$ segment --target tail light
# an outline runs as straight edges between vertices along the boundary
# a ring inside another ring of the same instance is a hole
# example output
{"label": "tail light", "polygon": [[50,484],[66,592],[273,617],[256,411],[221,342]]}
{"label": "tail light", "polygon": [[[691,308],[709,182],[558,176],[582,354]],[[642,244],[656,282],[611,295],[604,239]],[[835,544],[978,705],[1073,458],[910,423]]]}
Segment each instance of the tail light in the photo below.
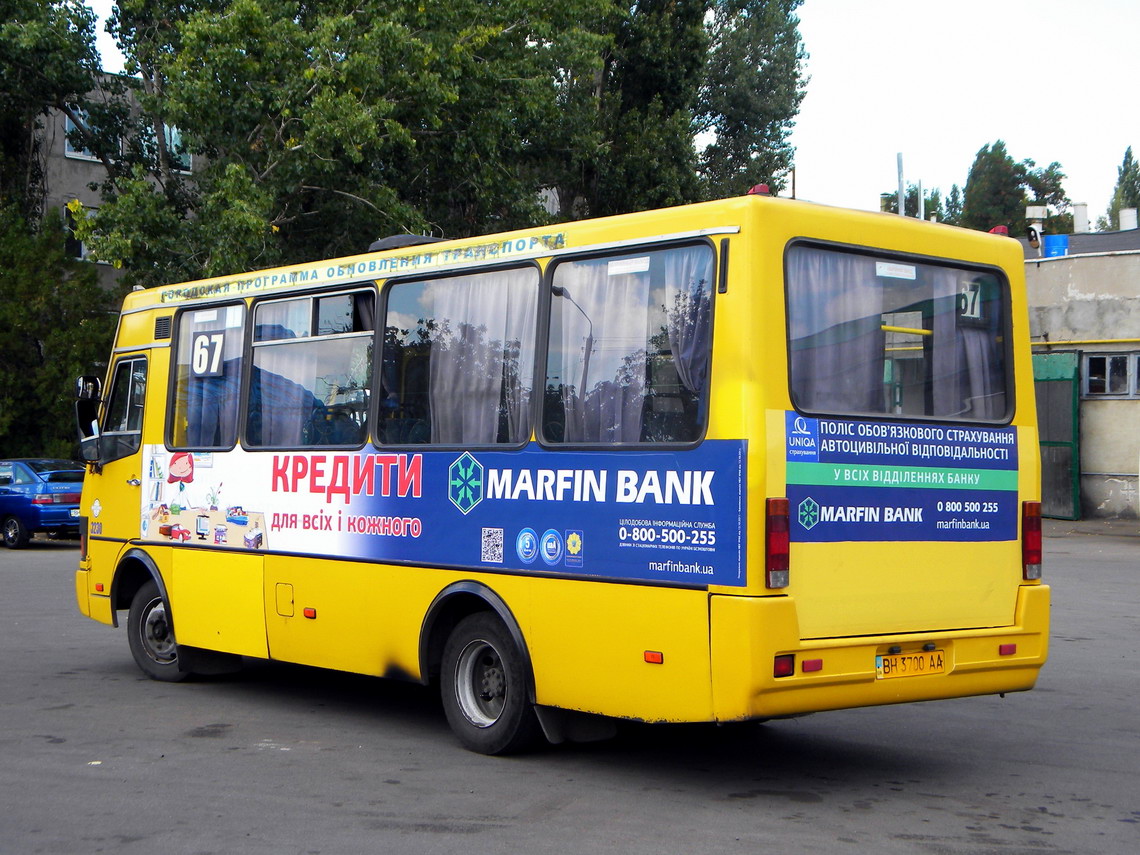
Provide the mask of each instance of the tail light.
{"label": "tail light", "polygon": [[80,500],[80,493],[61,493],[45,494],[41,493],[32,497],[31,503],[37,505],[60,504],[78,504]]}
{"label": "tail light", "polygon": [[766,503],[766,532],[765,583],[767,588],[772,589],[786,588],[789,584],[789,503],[787,498],[767,498]]}
{"label": "tail light", "polygon": [[1022,524],[1022,548],[1023,578],[1027,580],[1040,580],[1042,573],[1042,540],[1041,507],[1039,502],[1027,501],[1023,503]]}

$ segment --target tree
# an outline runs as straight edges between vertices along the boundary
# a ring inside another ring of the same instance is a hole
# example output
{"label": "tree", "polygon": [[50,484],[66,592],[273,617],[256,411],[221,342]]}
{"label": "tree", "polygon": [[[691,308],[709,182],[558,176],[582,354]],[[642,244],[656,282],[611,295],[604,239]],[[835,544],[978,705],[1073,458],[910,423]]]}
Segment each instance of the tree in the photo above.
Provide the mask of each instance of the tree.
{"label": "tree", "polygon": [[1134,159],[1132,149],[1130,145],[1126,150],[1122,163],[1118,170],[1118,177],[1102,226],[1106,230],[1118,230],[1120,226],[1120,210],[1126,208],[1140,208],[1140,163]]}
{"label": "tree", "polygon": [[1064,174],[1059,163],[1053,162],[1044,168],[1038,168],[1033,160],[1014,161],[1007,151],[1003,141],[998,140],[992,146],[987,144],[980,149],[968,174],[959,225],[985,231],[999,225],[1007,225],[1011,234],[1024,234],[1027,226],[1025,209],[1027,205],[1042,205],[1050,208],[1051,214],[1045,223],[1046,231],[1071,230],[1070,202],[1063,188]]}
{"label": "tree", "polygon": [[107,356],[114,328],[114,316],[108,310],[115,297],[99,289],[94,266],[75,261],[66,251],[66,237],[59,217],[44,215],[43,118],[53,108],[81,121],[86,112],[86,96],[99,74],[93,38],[93,19],[89,9],[74,0],[0,0],[0,330],[0,443],[5,455],[72,456],[77,444],[71,392],[76,375],[90,372],[92,364]]}
{"label": "tree", "polygon": [[961,190],[957,184],[953,184],[945,204],[943,221],[948,224],[953,225],[960,225],[961,220],[963,203]]}
{"label": "tree", "polygon": [[[933,218],[938,221],[944,221],[944,212],[940,191],[937,187],[928,191],[923,190],[923,219],[929,220]],[[905,201],[905,215],[909,217],[917,217],[919,213],[918,208],[918,193],[919,189],[917,184],[908,184]],[[881,195],[881,210],[892,213],[898,213],[898,191]]]}
{"label": "tree", "polygon": [[[140,143],[125,147],[104,188],[105,201],[86,231],[96,255],[128,267],[131,282],[148,284],[364,251],[375,237],[396,232],[433,232],[453,238],[541,220],[534,140],[543,143],[544,122],[554,111],[554,67],[577,64],[597,46],[573,20],[588,19],[601,0],[573,0],[556,6],[525,0],[490,5],[472,0],[444,4],[335,0],[318,4],[287,0],[213,0],[190,4],[166,0],[121,0],[113,25],[128,59],[144,120],[126,135]],[[160,141],[175,126],[197,163],[192,177],[172,169]]]}
{"label": "tree", "polygon": [[[554,191],[563,218],[594,216],[687,202],[743,190],[762,177],[778,185],[792,155],[785,139],[802,96],[800,45],[793,12],[801,0],[592,0],[423,3],[418,0],[197,0],[120,0],[113,27],[128,59],[126,80],[142,111],[109,111],[87,126],[110,167],[102,207],[80,229],[97,257],[128,267],[127,282],[147,285],[363,251],[377,235],[419,231],[452,238],[538,224],[552,217],[542,206],[542,191]],[[196,162],[192,177],[176,168],[172,127]],[[693,138],[699,130],[716,135],[699,160]]]}
{"label": "tree", "polygon": [[73,457],[77,444],[72,392],[75,377],[92,372],[92,366],[107,357],[117,314],[108,310],[109,296],[97,286],[95,265],[75,261],[66,254],[63,225],[53,218],[46,219],[37,231],[30,228],[14,204],[0,209],[0,327],[6,331],[0,339],[0,442],[7,456]]}
{"label": "tree", "polygon": [[98,58],[94,49],[92,13],[78,0],[0,0],[0,204],[15,205],[20,216],[34,228],[42,213],[44,191],[40,142],[41,119],[50,107],[76,115],[77,103],[92,86],[98,71]]}
{"label": "tree", "polygon": [[697,113],[697,132],[714,134],[714,140],[704,148],[700,161],[704,198],[719,198],[740,193],[756,183],[767,183],[775,190],[783,189],[794,156],[788,138],[805,92],[806,80],[802,75],[802,64],[807,56],[800,41],[795,13],[802,0],[732,0],[713,4],[708,26],[712,45],[705,66]]}

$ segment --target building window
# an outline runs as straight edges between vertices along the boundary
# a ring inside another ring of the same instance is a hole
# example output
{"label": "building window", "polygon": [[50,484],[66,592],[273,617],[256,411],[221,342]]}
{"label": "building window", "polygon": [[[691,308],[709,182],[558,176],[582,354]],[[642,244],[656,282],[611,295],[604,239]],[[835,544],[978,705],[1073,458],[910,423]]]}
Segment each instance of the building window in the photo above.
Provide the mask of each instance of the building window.
{"label": "building window", "polygon": [[1096,398],[1133,398],[1140,397],[1140,354],[1084,354],[1083,393],[1085,397]]}
{"label": "building window", "polygon": [[[79,132],[79,128],[70,116],[65,116],[65,156],[89,159],[98,159],[94,153],[80,144],[76,137]],[[78,111],[81,119],[85,123],[89,122],[85,111]]]}
{"label": "building window", "polygon": [[[69,256],[79,260],[86,260],[89,254],[85,243],[76,236],[76,224],[74,216],[70,210],[64,208],[63,212],[65,221],[66,233],[66,250]],[[95,208],[88,208],[88,212],[94,212]]]}
{"label": "building window", "polygon": [[192,168],[192,156],[187,150],[180,131],[176,126],[164,125],[164,135],[166,147],[170,157],[172,167],[183,172],[190,172]]}

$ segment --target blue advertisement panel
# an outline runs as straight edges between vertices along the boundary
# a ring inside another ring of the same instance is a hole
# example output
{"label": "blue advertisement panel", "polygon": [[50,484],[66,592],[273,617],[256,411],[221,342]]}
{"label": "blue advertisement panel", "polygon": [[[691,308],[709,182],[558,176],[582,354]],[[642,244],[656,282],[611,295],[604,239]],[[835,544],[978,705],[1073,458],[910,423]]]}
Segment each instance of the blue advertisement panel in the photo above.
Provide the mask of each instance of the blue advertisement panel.
{"label": "blue advertisement panel", "polygon": [[800,542],[871,541],[1000,541],[1016,539],[1018,514],[1018,450],[1016,428],[917,423],[894,423],[806,417],[794,412],[786,412],[787,489],[791,513],[791,538]]}
{"label": "blue advertisement panel", "polygon": [[251,453],[240,449],[222,454],[169,453],[159,445],[146,447],[147,474],[141,526],[143,538],[240,548],[418,564],[644,581],[696,587],[745,585],[746,442],[710,440],[686,451],[552,452],[532,444],[519,452],[461,451],[400,452],[367,449],[352,453],[294,451]]}

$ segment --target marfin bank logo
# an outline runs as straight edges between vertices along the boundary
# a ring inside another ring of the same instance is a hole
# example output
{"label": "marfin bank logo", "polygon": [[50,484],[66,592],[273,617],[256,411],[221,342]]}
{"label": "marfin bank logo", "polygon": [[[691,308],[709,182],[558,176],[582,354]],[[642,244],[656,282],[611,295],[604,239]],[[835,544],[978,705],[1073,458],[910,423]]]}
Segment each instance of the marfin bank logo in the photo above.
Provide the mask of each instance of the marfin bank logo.
{"label": "marfin bank logo", "polygon": [[448,498],[465,516],[483,499],[484,475],[484,467],[467,451],[453,462],[448,469]]}
{"label": "marfin bank logo", "polygon": [[807,497],[798,504],[798,521],[805,530],[809,530],[819,523],[820,519],[820,508],[817,502],[811,497]]}

